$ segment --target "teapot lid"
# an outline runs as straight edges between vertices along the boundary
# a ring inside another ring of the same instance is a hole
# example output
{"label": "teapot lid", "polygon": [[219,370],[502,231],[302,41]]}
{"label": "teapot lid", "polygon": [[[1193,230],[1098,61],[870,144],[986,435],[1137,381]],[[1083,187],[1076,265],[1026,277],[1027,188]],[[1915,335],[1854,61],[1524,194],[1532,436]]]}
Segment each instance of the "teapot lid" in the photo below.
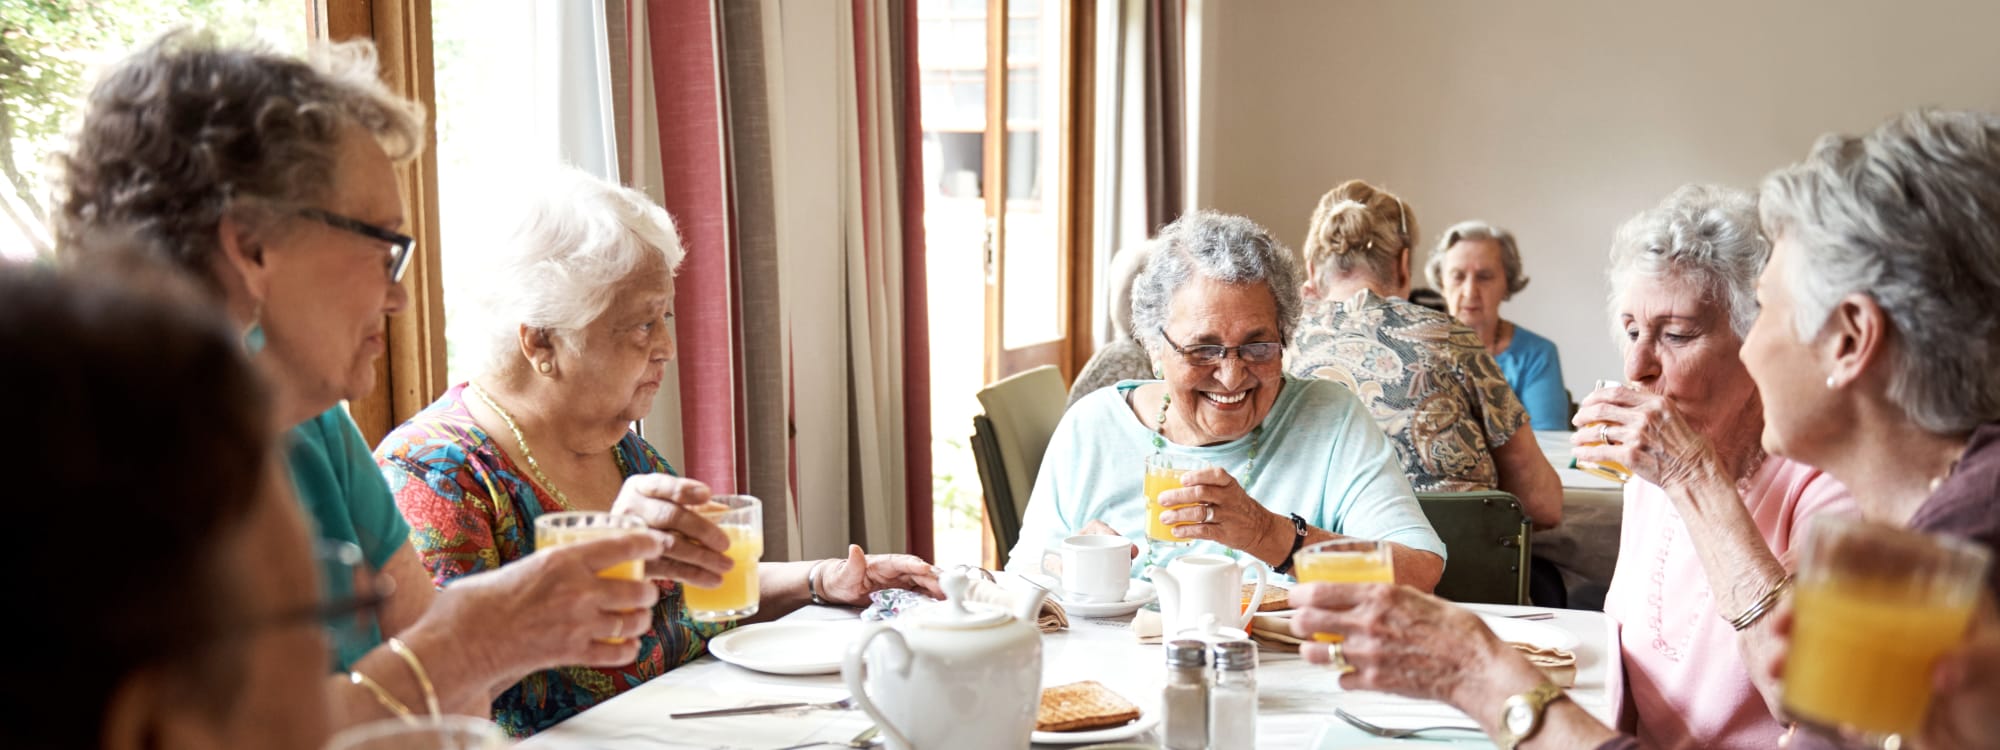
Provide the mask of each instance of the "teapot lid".
{"label": "teapot lid", "polygon": [[923,608],[915,613],[918,625],[929,627],[958,630],[970,630],[988,628],[1014,620],[1012,615],[981,603],[974,606],[969,606],[968,598],[971,582],[963,571],[954,569],[943,572],[939,579],[947,598],[943,601]]}

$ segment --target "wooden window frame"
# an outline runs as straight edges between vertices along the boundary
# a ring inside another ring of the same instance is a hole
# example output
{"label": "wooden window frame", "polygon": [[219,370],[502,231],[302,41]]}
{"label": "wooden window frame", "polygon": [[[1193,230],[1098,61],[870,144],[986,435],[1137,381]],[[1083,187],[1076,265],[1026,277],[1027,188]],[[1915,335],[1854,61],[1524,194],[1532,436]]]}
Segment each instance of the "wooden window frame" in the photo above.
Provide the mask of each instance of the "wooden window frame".
{"label": "wooden window frame", "polygon": [[424,124],[426,148],[414,160],[397,168],[407,219],[406,232],[417,239],[416,254],[404,276],[410,303],[403,313],[386,319],[386,353],[376,361],[377,385],[371,393],[347,405],[368,444],[377,444],[390,430],[425,407],[448,387],[439,224],[432,19],[430,0],[314,0],[309,29],[312,38],[337,41],[364,37],[376,42],[381,77],[392,92],[420,103],[427,114]]}

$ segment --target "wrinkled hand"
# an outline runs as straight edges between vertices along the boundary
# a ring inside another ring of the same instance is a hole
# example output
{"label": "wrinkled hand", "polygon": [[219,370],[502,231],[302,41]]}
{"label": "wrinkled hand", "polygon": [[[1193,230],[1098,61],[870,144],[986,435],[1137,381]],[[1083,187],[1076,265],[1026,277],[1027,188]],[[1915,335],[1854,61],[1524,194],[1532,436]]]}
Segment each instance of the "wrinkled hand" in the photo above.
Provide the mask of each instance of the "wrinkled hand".
{"label": "wrinkled hand", "polygon": [[1942,657],[1933,670],[1934,693],[1919,747],[1929,750],[1944,748],[1951,750],[2000,747],[2000,714],[1993,709],[2000,704],[2000,616],[1989,599],[1976,617],[1967,640]]}
{"label": "wrinkled hand", "polygon": [[1160,516],[1178,538],[1210,540],[1234,549],[1255,553],[1257,544],[1270,540],[1273,527],[1278,524],[1289,526],[1289,520],[1278,517],[1249,495],[1226,470],[1218,466],[1185,472],[1182,477],[1183,488],[1161,492],[1160,504],[1167,509]]}
{"label": "wrinkled hand", "polygon": [[821,573],[822,595],[828,600],[853,606],[869,605],[869,594],[882,589],[897,588],[916,590],[938,599],[946,598],[934,567],[920,558],[905,554],[887,554],[865,555],[860,545],[849,545],[847,558],[827,565]]}
{"label": "wrinkled hand", "polygon": [[[492,663],[516,665],[518,673],[566,665],[613,667],[631,664],[638,655],[638,638],[652,626],[652,610],[661,593],[652,582],[598,578],[597,571],[632,560],[657,556],[661,552],[659,540],[651,535],[630,534],[595,539],[536,552],[498,569],[461,578],[442,588],[426,620],[436,616],[451,632],[486,634],[479,638],[466,638],[467,643],[481,642],[492,651]],[[624,638],[623,643],[607,643],[611,638]]]}
{"label": "wrinkled hand", "polygon": [[1714,446],[1681,415],[1671,401],[1658,394],[1625,387],[1599,389],[1586,396],[1572,422],[1578,428],[1571,438],[1575,459],[1602,463],[1608,461],[1621,464],[1637,475],[1663,488],[1686,487],[1703,478],[1724,476]]}
{"label": "wrinkled hand", "polygon": [[1314,664],[1331,664],[1330,644],[1310,642],[1314,633],[1340,633],[1342,658],[1355,669],[1339,678],[1343,688],[1377,690],[1413,697],[1454,702],[1451,693],[1505,658],[1517,660],[1530,671],[1534,668],[1504,644],[1470,611],[1406,586],[1390,584],[1313,584],[1300,585],[1291,592],[1291,603],[1300,609],[1290,625],[1294,634],[1309,641],[1301,646],[1301,655]]}
{"label": "wrinkled hand", "polygon": [[722,551],[728,547],[728,537],[714,524],[690,508],[706,504],[712,496],[709,489],[703,482],[662,474],[639,474],[626,479],[610,512],[636,515],[652,528],[663,552],[647,562],[647,577],[670,579],[699,586],[712,587],[720,585],[722,574],[734,565]]}

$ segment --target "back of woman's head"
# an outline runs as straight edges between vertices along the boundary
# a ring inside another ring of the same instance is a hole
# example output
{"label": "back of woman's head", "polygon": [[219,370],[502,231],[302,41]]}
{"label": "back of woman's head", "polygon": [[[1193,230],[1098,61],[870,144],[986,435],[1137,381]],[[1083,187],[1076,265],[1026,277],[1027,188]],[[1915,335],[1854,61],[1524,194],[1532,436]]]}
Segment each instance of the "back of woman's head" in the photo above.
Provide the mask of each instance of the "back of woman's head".
{"label": "back of woman's head", "polygon": [[0,379],[7,423],[0,450],[7,471],[10,538],[0,549],[0,568],[13,574],[14,642],[22,646],[8,656],[9,679],[0,682],[0,747],[80,747],[98,744],[105,708],[122,681],[145,669],[185,682],[189,711],[221,712],[236,698],[224,653],[210,647],[234,605],[219,557],[229,535],[246,521],[263,482],[272,434],[266,392],[227,327],[211,311],[96,281],[62,277],[46,270],[0,266],[0,350],[8,354]]}
{"label": "back of woman's head", "polygon": [[317,49],[312,60],[303,60],[252,46],[226,46],[207,33],[172,31],[145,45],[106,71],[87,96],[82,121],[63,162],[58,205],[52,218],[62,253],[83,252],[74,240],[93,225],[126,225],[154,239],[161,255],[200,278],[208,278],[222,219],[228,214],[249,227],[263,227],[323,199],[333,180],[338,142],[344,127],[356,124],[375,137],[392,159],[402,161],[420,152],[425,139],[422,107],[391,93],[379,82],[374,47],[367,41],[345,42]]}
{"label": "back of woman's head", "polygon": [[1303,254],[1321,280],[1329,274],[1346,275],[1357,271],[1383,281],[1395,279],[1403,251],[1411,247],[1417,232],[1416,221],[1409,207],[1397,196],[1360,180],[1349,180],[1324,194],[1315,209],[1303,248]]}

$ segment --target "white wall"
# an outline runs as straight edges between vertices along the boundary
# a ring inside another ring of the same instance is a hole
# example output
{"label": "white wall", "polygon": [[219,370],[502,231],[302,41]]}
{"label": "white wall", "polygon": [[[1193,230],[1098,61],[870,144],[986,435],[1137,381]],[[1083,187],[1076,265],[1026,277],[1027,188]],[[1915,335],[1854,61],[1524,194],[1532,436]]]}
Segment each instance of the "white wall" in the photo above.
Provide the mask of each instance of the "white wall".
{"label": "white wall", "polygon": [[1398,192],[1413,206],[1425,255],[1440,230],[1463,218],[1483,218],[1515,230],[1533,283],[1503,308],[1503,316],[1551,338],[1561,347],[1567,385],[1580,397],[1594,379],[1622,372],[1604,312],[1603,256],[1616,224],[1688,181],[1705,181],[1754,188],[1764,173],[1802,157],[1818,133],[1864,131],[1896,111],[1925,105],[2000,110],[2000,1],[1692,0],[1668,3],[1453,0],[1206,0],[1202,31],[1199,184],[1193,192],[1207,206],[1252,217],[1296,249],[1318,196],[1344,179],[1360,177]]}

